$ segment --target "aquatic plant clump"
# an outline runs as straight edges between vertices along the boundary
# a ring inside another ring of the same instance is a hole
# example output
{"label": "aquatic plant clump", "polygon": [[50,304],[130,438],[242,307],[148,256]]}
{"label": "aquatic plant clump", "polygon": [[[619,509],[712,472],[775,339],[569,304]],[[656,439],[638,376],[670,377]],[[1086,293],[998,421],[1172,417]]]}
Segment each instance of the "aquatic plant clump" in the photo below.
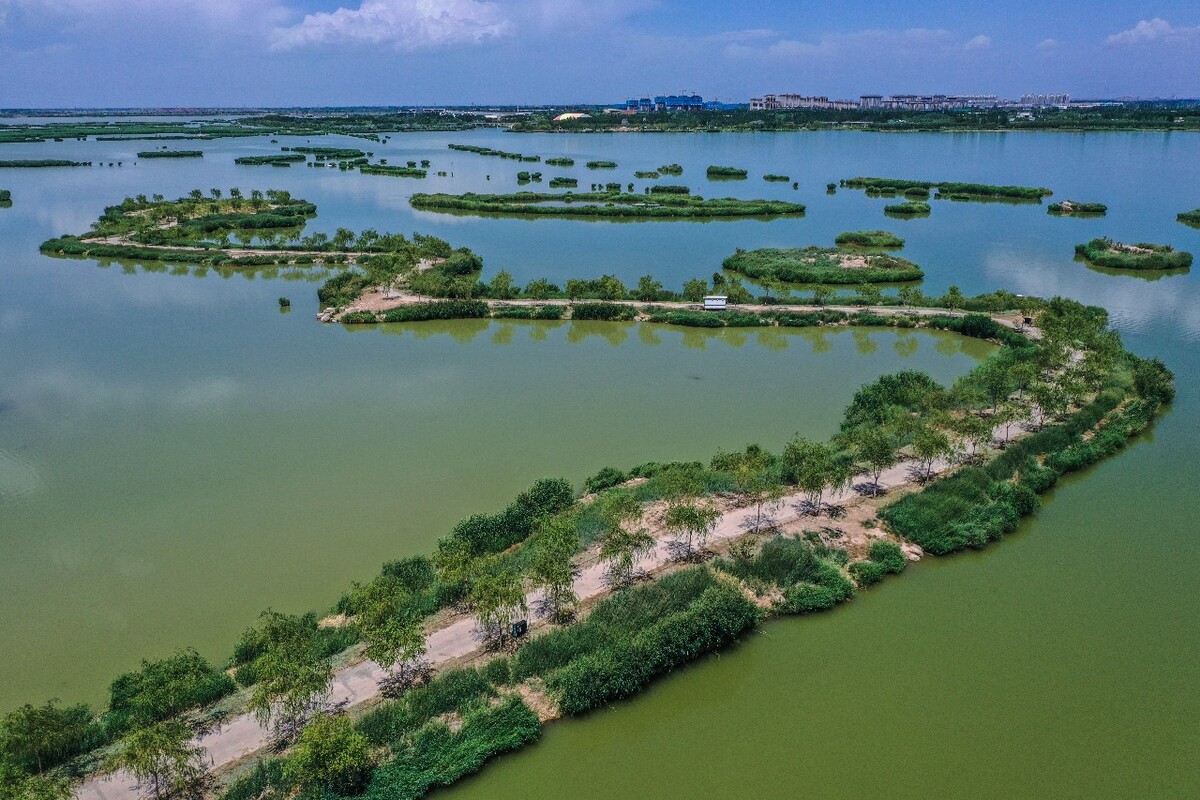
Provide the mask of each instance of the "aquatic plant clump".
{"label": "aquatic plant clump", "polygon": [[618,166],[616,162],[605,160],[594,160],[586,162],[586,167],[589,169],[614,169]]}
{"label": "aquatic plant clump", "polygon": [[889,232],[881,230],[863,230],[857,231],[840,233],[835,239],[836,245],[848,245],[864,247],[895,248],[903,247],[905,240]]}
{"label": "aquatic plant clump", "polygon": [[137,153],[137,157],[141,159],[155,159],[160,158],[164,159],[181,158],[199,158],[203,157],[203,152],[198,150],[159,150],[157,151],[143,151]]}
{"label": "aquatic plant clump", "polygon": [[788,182],[791,180],[789,176],[778,174],[763,174],[763,180],[769,182]]}
{"label": "aquatic plant clump", "polygon": [[684,171],[683,167],[681,165],[672,163],[672,164],[659,166],[656,171],[663,175],[670,175],[675,176],[682,175]]}
{"label": "aquatic plant clump", "polygon": [[1101,203],[1072,201],[1066,200],[1061,202],[1050,204],[1047,210],[1049,214],[1059,216],[1068,216],[1072,215],[1085,216],[1104,216],[1107,211],[1107,205]]}
{"label": "aquatic plant clump", "polygon": [[306,157],[302,154],[272,154],[274,155],[252,156],[248,156],[238,157],[234,159],[234,163],[240,165],[259,165],[282,166],[289,166],[293,163],[297,163],[306,161]]}
{"label": "aquatic plant clump", "polygon": [[502,214],[511,216],[586,217],[601,219],[668,219],[791,216],[804,214],[805,205],[770,200],[706,199],[696,195],[660,194],[649,200],[645,195],[613,192],[568,193],[560,194],[522,192],[511,194],[414,194],[409,201],[416,209],[450,213],[457,212]]}
{"label": "aquatic plant clump", "polygon": [[379,175],[396,177],[423,178],[427,177],[427,171],[424,169],[412,167],[392,165],[374,164],[363,164],[358,167],[360,173],[366,175]]}
{"label": "aquatic plant clump", "polygon": [[1193,226],[1200,226],[1200,208],[1188,212],[1184,212],[1177,215],[1177,221]]}
{"label": "aquatic plant clump", "polygon": [[1075,253],[1094,265],[1114,269],[1143,270],[1166,270],[1190,268],[1193,258],[1191,253],[1176,250],[1170,245],[1148,243],[1126,244],[1106,238],[1096,238],[1084,244],[1075,245]]}
{"label": "aquatic plant clump", "polygon": [[792,283],[805,283],[850,285],[864,283],[914,281],[921,279],[924,274],[917,264],[894,256],[811,246],[804,248],[766,248],[749,251],[740,250],[723,261],[723,267],[757,280],[774,280]]}
{"label": "aquatic plant clump", "polygon": [[11,195],[11,191],[6,189],[0,189],[0,204],[6,204],[10,205],[12,200]]}
{"label": "aquatic plant clump", "polygon": [[714,165],[710,165],[706,170],[706,174],[709,179],[744,179],[748,177],[748,170],[735,167]]}
{"label": "aquatic plant clump", "polygon": [[469,152],[481,155],[521,161],[524,162],[537,162],[541,161],[541,157],[537,155],[527,155],[519,153],[502,151],[487,147],[457,144],[451,143],[446,146],[450,149],[463,152]]}
{"label": "aquatic plant clump", "polygon": [[846,188],[865,189],[869,194],[892,195],[898,193],[938,191],[940,196],[959,197],[964,199],[987,198],[1040,201],[1044,197],[1054,194],[1049,188],[1008,185],[997,185],[957,182],[918,181],[901,179],[869,177],[846,178],[842,183]]}
{"label": "aquatic plant clump", "polygon": [[20,159],[18,160],[0,160],[0,168],[40,168],[63,167],[79,167],[92,166],[93,162],[89,161],[85,162],[57,159]]}
{"label": "aquatic plant clump", "polygon": [[547,166],[568,167],[574,166],[575,162],[574,159],[567,157],[552,157],[544,160],[544,162]]}
{"label": "aquatic plant clump", "polygon": [[918,201],[907,201],[898,203],[889,204],[884,207],[884,214],[902,216],[922,216],[930,214],[931,208],[929,203]]}

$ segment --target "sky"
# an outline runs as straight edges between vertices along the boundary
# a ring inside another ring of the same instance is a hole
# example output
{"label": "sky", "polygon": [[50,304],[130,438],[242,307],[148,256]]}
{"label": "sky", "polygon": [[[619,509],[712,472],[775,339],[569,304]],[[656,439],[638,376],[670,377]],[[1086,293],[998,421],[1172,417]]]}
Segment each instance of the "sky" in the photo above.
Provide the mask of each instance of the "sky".
{"label": "sky", "polygon": [[1066,92],[1075,97],[1200,97],[1200,0],[1158,2],[979,0],[866,1],[684,0],[0,0],[0,108],[612,103],[629,97],[686,91],[737,103],[770,92],[855,98],[861,94],[922,93],[996,94],[1008,98],[1031,92]]}

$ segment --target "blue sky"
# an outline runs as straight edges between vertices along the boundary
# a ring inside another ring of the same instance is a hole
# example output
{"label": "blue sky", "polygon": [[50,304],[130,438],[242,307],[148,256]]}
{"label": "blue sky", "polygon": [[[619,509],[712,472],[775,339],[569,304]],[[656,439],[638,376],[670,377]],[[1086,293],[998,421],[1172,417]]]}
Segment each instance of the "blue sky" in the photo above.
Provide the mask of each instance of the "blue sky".
{"label": "blue sky", "polygon": [[1018,95],[1027,92],[1067,92],[1077,97],[1200,96],[1200,1],[1186,2],[976,2],[968,0],[833,2],[629,0],[0,0],[0,107],[533,103],[608,102],[639,94],[687,90],[735,101],[774,91],[856,98],[860,93],[937,92]]}

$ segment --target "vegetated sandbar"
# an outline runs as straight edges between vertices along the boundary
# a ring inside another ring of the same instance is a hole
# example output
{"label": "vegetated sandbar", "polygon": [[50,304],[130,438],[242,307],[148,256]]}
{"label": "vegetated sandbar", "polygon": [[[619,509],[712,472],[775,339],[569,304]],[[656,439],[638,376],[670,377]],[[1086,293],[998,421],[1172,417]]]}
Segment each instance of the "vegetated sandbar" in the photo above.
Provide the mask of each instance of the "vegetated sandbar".
{"label": "vegetated sandbar", "polygon": [[240,165],[264,165],[289,167],[293,163],[298,163],[307,161],[305,155],[297,153],[283,153],[257,156],[244,156],[235,158],[234,163]]}
{"label": "vegetated sandbar", "polygon": [[137,157],[143,159],[203,158],[203,151],[195,150],[156,150],[154,151],[142,151],[137,153]]}
{"label": "vegetated sandbar", "polygon": [[[198,189],[176,200],[138,195],[106,209],[88,234],[50,239],[41,245],[42,252],[56,255],[191,264],[233,268],[270,266],[359,265],[379,281],[390,270],[416,269],[419,264],[453,255],[449,245],[433,236],[410,240],[402,235],[341,229],[332,237],[323,233],[301,236],[301,229],[317,211],[316,206],[283,190],[253,191],[246,198],[236,187],[226,193],[216,189],[206,195]],[[258,237],[260,241],[252,245],[233,245],[228,241],[231,234]]]}
{"label": "vegetated sandbar", "polygon": [[903,202],[885,205],[884,209],[885,215],[903,217],[926,216],[931,213],[931,207],[929,203],[920,201],[903,201]]}
{"label": "vegetated sandbar", "polygon": [[[958,332],[1004,345],[949,389],[911,369],[887,375],[862,387],[846,410],[838,435],[826,443],[796,437],[777,454],[749,445],[744,452],[718,452],[709,463],[647,463],[625,471],[607,467],[586,480],[582,498],[562,479],[541,479],[500,512],[468,517],[439,541],[435,554],[390,562],[369,584],[347,590],[327,621],[269,611],[243,637],[224,671],[189,652],[151,662],[115,681],[108,713],[98,719],[75,709],[47,768],[57,769],[82,751],[144,727],[221,702],[223,724],[198,740],[217,768],[278,741],[261,720],[274,722],[286,748],[309,716],[302,712],[327,702],[382,702],[358,722],[337,721],[336,753],[353,745],[368,756],[352,762],[367,798],[417,797],[479,768],[489,757],[534,741],[544,720],[584,713],[630,695],[675,668],[732,643],[766,617],[820,612],[844,602],[920,556],[983,547],[1014,531],[1060,478],[1115,454],[1149,425],[1174,396],[1173,376],[1160,362],[1140,358],[1119,347],[1103,310],[1059,299],[1023,298],[1037,326],[1021,334],[1005,319],[981,314],[952,315]],[[346,765],[322,765],[318,778],[305,769],[305,756],[331,724],[320,714],[294,747],[235,782],[223,796],[228,800],[301,792]],[[128,774],[87,780],[78,791],[83,800],[132,798]],[[535,635],[513,643],[510,624],[535,610]],[[419,688],[421,657],[441,674]],[[637,570],[653,576],[649,583],[629,585]],[[822,520],[837,513],[837,537]],[[66,713],[50,704],[42,718]]]}
{"label": "vegetated sandbar", "polygon": [[723,267],[757,280],[774,280],[792,283],[848,284],[913,281],[921,279],[925,273],[914,263],[891,255],[833,248],[811,246],[803,248],[765,248],[749,251],[740,250],[723,261]]}
{"label": "vegetated sandbar", "polygon": [[471,145],[464,145],[451,143],[446,146],[450,149],[458,151],[475,153],[481,155],[521,161],[524,162],[537,162],[541,161],[540,155],[528,155],[520,153],[511,152],[507,152],[487,147]]}
{"label": "vegetated sandbar", "polygon": [[1075,246],[1075,254],[1097,266],[1115,269],[1138,270],[1170,270],[1190,268],[1193,258],[1191,253],[1184,251],[1178,251],[1169,245],[1148,243],[1126,244],[1106,238],[1097,238]]}
{"label": "vegetated sandbar", "polygon": [[870,193],[885,194],[915,190],[922,191],[937,190],[939,198],[986,199],[991,198],[998,199],[1040,201],[1044,197],[1054,194],[1051,190],[1043,187],[1035,187],[954,182],[938,182],[872,177],[857,177],[843,180],[842,185],[848,188],[865,189]]}
{"label": "vegetated sandbar", "polygon": [[643,195],[615,192],[566,193],[561,194],[521,192],[510,194],[413,194],[409,202],[415,209],[439,212],[459,212],[516,216],[579,217],[622,219],[663,219],[796,216],[804,214],[805,205],[771,200],[745,200],[733,198],[706,199],[695,195],[656,195],[652,201]]}
{"label": "vegetated sandbar", "polygon": [[1191,226],[1200,226],[1200,208],[1191,211],[1179,213],[1177,216],[1177,221],[1178,221]]}
{"label": "vegetated sandbar", "polygon": [[79,167],[92,166],[93,162],[89,161],[85,162],[57,159],[19,159],[17,160],[0,160],[0,168],[41,168],[64,167]]}
{"label": "vegetated sandbar", "polygon": [[1064,201],[1050,204],[1047,209],[1047,213],[1056,216],[1104,216],[1107,211],[1107,205],[1102,203],[1065,200]]}

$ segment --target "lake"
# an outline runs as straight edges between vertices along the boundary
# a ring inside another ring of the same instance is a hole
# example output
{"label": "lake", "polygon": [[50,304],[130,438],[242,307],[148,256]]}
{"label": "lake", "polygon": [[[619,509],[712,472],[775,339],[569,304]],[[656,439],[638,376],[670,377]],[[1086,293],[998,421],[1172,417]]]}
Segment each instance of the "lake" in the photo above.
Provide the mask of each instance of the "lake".
{"label": "lake", "polygon": [[[1200,206],[1200,134],[1169,133],[526,135],[478,132],[394,135],[385,145],[346,137],[313,138],[312,144],[365,148],[393,163],[430,158],[432,175],[423,181],[312,168],[236,167],[232,158],[310,142],[294,137],[166,143],[172,149],[204,149],[204,159],[134,161],[152,142],[75,142],[4,145],[4,158],[70,158],[123,166],[0,171],[15,204],[0,212],[0,614],[0,709],[50,696],[101,703],[110,677],[185,645],[220,661],[261,609],[326,609],[351,580],[370,578],[382,561],[425,551],[461,516],[497,508],[537,477],[561,474],[576,483],[602,466],[707,456],[754,441],[776,449],[792,435],[829,436],[857,386],[895,368],[917,368],[948,382],[989,352],[989,346],[947,335],[886,330],[706,331],[633,324],[458,321],[350,330],[314,322],[316,283],[269,273],[236,275],[41,257],[36,246],[50,236],[84,231],[105,206],[137,193],[178,196],[193,188],[286,189],[320,207],[308,230],[364,229],[431,233],[480,253],[487,276],[505,268],[518,279],[652,275],[671,287],[714,272],[736,247],[829,245],[839,231],[883,227],[908,240],[901,254],[923,266],[927,294],[956,284],[969,294],[1001,288],[1104,305],[1134,351],[1162,358],[1178,374],[1179,400],[1152,432],[1118,457],[1062,485],[1016,536],[983,552],[924,562],[829,615],[773,622],[734,650],[678,673],[617,708],[547,727],[543,743],[494,764],[445,795],[552,797],[743,795],[1192,796],[1196,791],[1200,610],[1194,476],[1200,468],[1200,284],[1195,274],[1147,277],[1097,272],[1072,259],[1073,245],[1095,236],[1168,243],[1200,254],[1200,232],[1175,222],[1175,214]],[[658,182],[687,184],[704,196],[768,197],[808,204],[802,219],[626,222],[496,219],[414,212],[406,201],[413,191],[514,192],[517,170],[644,186],[632,173],[674,161],[686,171]],[[824,186],[855,174],[1049,186],[1058,198],[1108,203],[1105,219],[1052,218],[1043,206],[937,201],[927,219],[885,219],[885,199]],[[447,150],[450,141],[577,159],[575,168],[547,167]],[[747,167],[748,181],[706,181],[707,164]],[[800,187],[760,180],[763,173],[787,173]],[[588,159],[616,160],[617,170],[586,170]]]}

